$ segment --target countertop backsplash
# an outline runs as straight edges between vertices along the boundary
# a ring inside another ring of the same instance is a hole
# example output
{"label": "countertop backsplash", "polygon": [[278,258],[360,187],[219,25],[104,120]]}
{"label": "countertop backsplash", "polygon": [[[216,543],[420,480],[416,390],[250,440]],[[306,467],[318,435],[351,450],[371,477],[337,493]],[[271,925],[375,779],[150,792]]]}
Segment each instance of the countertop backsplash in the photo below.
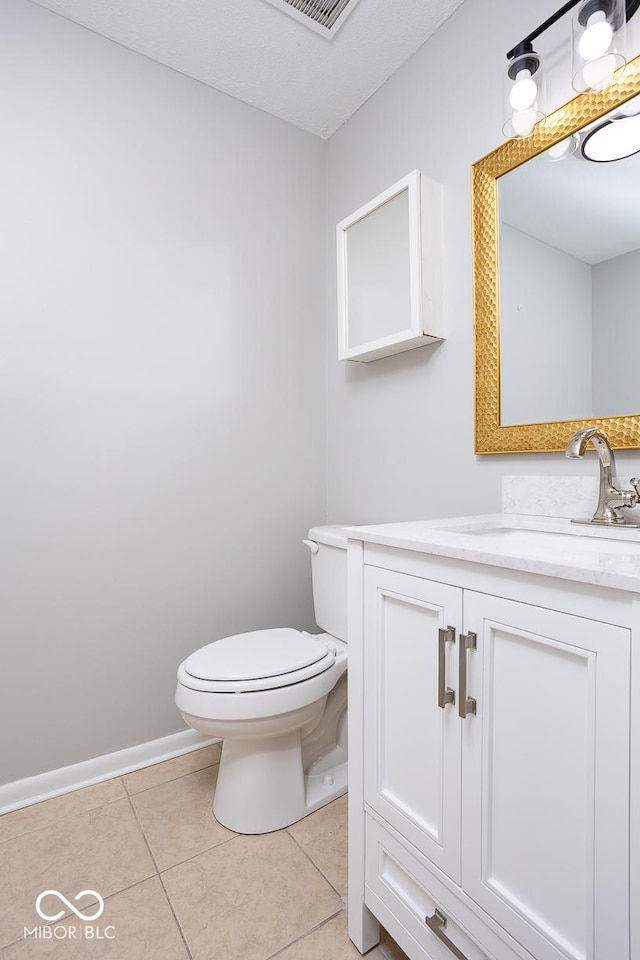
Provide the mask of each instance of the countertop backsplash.
{"label": "countertop backsplash", "polygon": [[[597,471],[595,475],[575,477],[557,476],[519,476],[507,475],[502,477],[502,513],[577,519],[589,519],[594,513],[598,500],[598,489],[599,479]],[[626,522],[640,524],[640,506],[623,510]],[[630,477],[616,477],[613,482],[621,490],[630,489]]]}

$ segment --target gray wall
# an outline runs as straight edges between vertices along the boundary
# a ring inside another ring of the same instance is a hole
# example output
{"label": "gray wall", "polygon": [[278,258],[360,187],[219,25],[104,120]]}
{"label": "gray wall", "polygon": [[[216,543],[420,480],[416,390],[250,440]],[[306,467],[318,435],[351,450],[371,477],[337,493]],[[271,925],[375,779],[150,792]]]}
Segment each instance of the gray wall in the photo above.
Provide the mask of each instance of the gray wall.
{"label": "gray wall", "polygon": [[581,419],[593,414],[592,389],[592,277],[590,265],[562,250],[501,222],[500,227],[500,300],[501,424],[517,424],[544,421]]}
{"label": "gray wall", "polygon": [[[328,417],[328,507],[331,520],[381,521],[463,515],[500,509],[500,479],[503,474],[588,474],[596,471],[593,457],[573,463],[557,453],[474,457],[473,328],[470,165],[501,143],[502,77],[506,51],[557,9],[557,0],[534,0],[526,4],[489,0],[467,0],[424,46],[330,139],[328,165],[327,411]],[[416,167],[444,185],[444,309],[446,342],[363,365],[337,361],[334,223]],[[547,58],[551,106],[571,99],[569,21],[567,17],[540,40],[539,52]],[[617,456],[620,472],[629,475],[640,467],[640,456],[633,452]]]}
{"label": "gray wall", "polygon": [[638,368],[640,361],[640,328],[637,301],[637,286],[640,273],[640,251],[634,251],[592,265],[501,222],[500,232],[501,386],[501,422],[516,423],[632,414],[639,407]]}
{"label": "gray wall", "polygon": [[638,292],[638,279],[640,275],[640,249],[595,265],[592,269],[593,285],[593,338],[594,406],[601,416],[625,415],[637,411],[640,403],[640,312]]}
{"label": "gray wall", "polygon": [[183,727],[172,701],[177,664],[188,652],[225,634],[274,625],[313,626],[307,550],[299,542],[309,526],[324,520],[324,362],[325,144],[310,135],[192,81],[22,0],[0,0],[0,180],[2,220],[0,262],[1,570],[0,782],[10,781],[171,733]]}

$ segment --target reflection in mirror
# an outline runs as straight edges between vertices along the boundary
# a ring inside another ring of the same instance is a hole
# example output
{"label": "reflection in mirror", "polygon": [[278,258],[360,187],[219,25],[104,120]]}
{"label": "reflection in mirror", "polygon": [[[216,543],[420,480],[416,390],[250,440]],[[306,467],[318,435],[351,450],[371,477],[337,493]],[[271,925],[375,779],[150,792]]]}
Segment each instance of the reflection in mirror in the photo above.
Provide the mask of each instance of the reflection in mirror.
{"label": "reflection in mirror", "polygon": [[[500,423],[506,425],[627,415],[639,408],[638,365],[640,358],[640,325],[637,306],[640,277],[640,153],[611,163],[596,163],[585,159],[580,148],[557,163],[543,152],[498,179],[500,303]],[[602,120],[583,129],[581,143],[590,129],[601,124]]]}

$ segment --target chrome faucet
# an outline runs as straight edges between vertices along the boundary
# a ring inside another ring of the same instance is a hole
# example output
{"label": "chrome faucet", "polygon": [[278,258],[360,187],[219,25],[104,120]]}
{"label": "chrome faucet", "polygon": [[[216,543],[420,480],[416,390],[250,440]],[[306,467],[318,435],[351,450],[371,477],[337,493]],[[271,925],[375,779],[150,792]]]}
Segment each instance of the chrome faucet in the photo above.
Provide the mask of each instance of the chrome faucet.
{"label": "chrome faucet", "polygon": [[573,521],[577,523],[591,523],[603,525],[613,525],[625,523],[619,508],[636,506],[640,501],[640,478],[632,478],[630,482],[634,489],[621,491],[616,488],[613,483],[614,461],[613,452],[605,435],[598,428],[589,427],[577,431],[571,437],[566,448],[565,455],[569,458],[583,458],[588,442],[593,444],[599,458],[600,471],[598,504],[592,519],[583,521]]}

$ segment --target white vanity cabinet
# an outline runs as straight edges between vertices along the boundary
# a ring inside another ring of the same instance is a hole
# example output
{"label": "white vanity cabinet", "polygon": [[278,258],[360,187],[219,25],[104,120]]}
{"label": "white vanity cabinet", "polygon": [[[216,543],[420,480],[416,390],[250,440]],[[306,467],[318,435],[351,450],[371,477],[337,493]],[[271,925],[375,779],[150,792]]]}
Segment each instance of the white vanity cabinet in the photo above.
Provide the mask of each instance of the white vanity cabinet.
{"label": "white vanity cabinet", "polygon": [[380,545],[350,542],[350,934],[362,951],[376,943],[378,919],[413,960],[527,960],[640,960],[630,952],[630,768],[631,640],[636,601],[627,593],[549,580],[543,577]]}

